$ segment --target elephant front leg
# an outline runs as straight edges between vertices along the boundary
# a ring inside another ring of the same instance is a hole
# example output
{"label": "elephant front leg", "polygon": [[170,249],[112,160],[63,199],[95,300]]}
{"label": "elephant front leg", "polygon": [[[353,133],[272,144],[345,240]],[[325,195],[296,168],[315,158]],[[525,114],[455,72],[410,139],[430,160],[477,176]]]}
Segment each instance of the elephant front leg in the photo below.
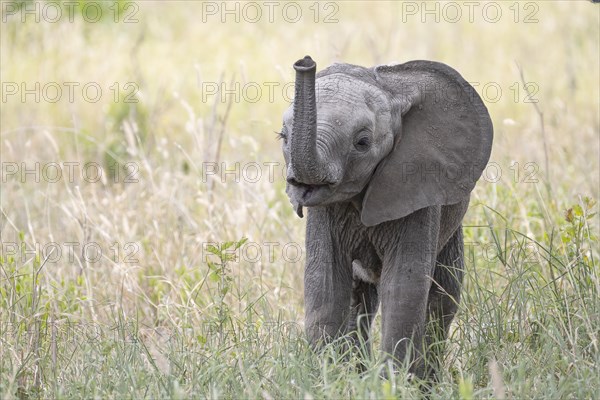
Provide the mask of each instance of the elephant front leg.
{"label": "elephant front leg", "polygon": [[350,311],[350,305],[352,290],[352,276],[350,264],[352,260],[346,260],[347,256],[341,251],[328,227],[328,214],[326,208],[317,207],[310,210],[307,223],[306,242],[306,266],[304,279],[305,317],[305,325],[306,333],[311,344],[316,347],[344,334]]}
{"label": "elephant front leg", "polygon": [[428,294],[430,286],[430,280],[424,273],[408,272],[404,274],[392,274],[388,277],[383,276],[380,285],[380,292],[382,311],[382,350],[386,356],[392,356],[395,363],[400,364],[407,360],[411,363],[409,370],[418,376],[423,377],[423,341],[425,328]]}
{"label": "elephant front leg", "polygon": [[326,343],[344,334],[350,312],[350,306],[352,283],[336,270],[340,267],[333,263],[326,263],[320,262],[307,265],[305,276],[305,325],[308,338],[312,346],[317,346],[321,343]]}
{"label": "elephant front leg", "polygon": [[397,242],[389,241],[384,261],[379,290],[382,309],[382,349],[385,354],[393,357],[396,363],[410,362],[409,371],[420,377],[425,377],[424,358],[424,340],[429,292],[435,259],[439,227],[436,222],[440,210],[434,207],[420,210],[405,218],[402,222]]}

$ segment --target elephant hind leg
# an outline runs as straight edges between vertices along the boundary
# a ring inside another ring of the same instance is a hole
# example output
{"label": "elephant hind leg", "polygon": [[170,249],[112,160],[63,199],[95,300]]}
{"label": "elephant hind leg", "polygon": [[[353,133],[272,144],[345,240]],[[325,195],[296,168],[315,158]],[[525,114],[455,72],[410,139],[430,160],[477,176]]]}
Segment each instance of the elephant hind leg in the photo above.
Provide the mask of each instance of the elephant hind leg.
{"label": "elephant hind leg", "polygon": [[448,241],[438,255],[431,287],[429,292],[427,313],[427,336],[426,336],[428,375],[433,377],[440,365],[445,349],[445,341],[448,335],[450,325],[458,308],[464,272],[464,249],[462,227],[461,225]]}

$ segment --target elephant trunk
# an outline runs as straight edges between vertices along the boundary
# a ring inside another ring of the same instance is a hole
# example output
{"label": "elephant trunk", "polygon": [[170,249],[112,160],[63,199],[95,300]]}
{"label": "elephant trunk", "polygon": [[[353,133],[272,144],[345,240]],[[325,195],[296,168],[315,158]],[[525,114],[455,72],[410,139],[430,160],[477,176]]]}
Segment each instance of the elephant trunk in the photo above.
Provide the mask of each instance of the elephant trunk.
{"label": "elephant trunk", "polygon": [[291,163],[295,176],[296,180],[306,184],[320,184],[323,180],[321,173],[323,170],[320,165],[316,144],[317,124],[317,118],[315,84],[315,80],[316,64],[309,55],[293,64],[296,72],[294,105],[293,114],[293,129],[291,137]]}

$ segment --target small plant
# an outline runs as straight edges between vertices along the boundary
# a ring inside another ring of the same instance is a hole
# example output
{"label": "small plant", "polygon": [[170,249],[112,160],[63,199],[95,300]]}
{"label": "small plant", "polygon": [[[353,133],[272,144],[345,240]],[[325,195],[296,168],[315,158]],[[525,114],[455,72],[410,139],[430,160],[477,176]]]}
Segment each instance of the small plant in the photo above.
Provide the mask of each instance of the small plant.
{"label": "small plant", "polygon": [[215,261],[207,261],[209,270],[208,279],[217,284],[216,296],[213,296],[217,312],[215,317],[210,318],[209,324],[219,333],[219,344],[223,344],[223,337],[225,326],[231,323],[231,310],[228,304],[226,303],[225,298],[232,288],[234,282],[229,265],[236,258],[235,251],[239,249],[247,240],[247,238],[243,238],[238,241],[230,241],[215,245],[211,245],[207,246],[207,251],[219,259]]}
{"label": "small plant", "polygon": [[594,234],[590,224],[593,217],[597,215],[597,212],[592,212],[596,204],[596,201],[586,196],[580,202],[567,209],[564,214],[567,225],[562,227],[561,232],[561,237],[562,241],[566,246],[569,258],[577,259],[586,264],[593,262],[593,258],[592,249],[587,246],[592,243],[597,243],[598,237]]}

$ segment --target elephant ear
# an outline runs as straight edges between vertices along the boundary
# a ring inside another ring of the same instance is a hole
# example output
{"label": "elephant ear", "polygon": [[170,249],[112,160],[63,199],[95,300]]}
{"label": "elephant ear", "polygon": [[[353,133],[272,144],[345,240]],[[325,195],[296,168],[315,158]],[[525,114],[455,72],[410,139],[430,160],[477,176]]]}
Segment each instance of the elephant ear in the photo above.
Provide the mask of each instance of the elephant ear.
{"label": "elephant ear", "polygon": [[493,136],[493,128],[489,114],[479,95],[455,70],[444,64],[428,61],[412,61],[401,65],[375,67],[372,71],[379,85],[390,94],[392,101],[392,128],[394,136],[394,147],[376,168],[363,199],[361,217],[363,224],[370,226],[401,218],[427,206],[454,204],[466,199],[474,187],[489,159]]}

